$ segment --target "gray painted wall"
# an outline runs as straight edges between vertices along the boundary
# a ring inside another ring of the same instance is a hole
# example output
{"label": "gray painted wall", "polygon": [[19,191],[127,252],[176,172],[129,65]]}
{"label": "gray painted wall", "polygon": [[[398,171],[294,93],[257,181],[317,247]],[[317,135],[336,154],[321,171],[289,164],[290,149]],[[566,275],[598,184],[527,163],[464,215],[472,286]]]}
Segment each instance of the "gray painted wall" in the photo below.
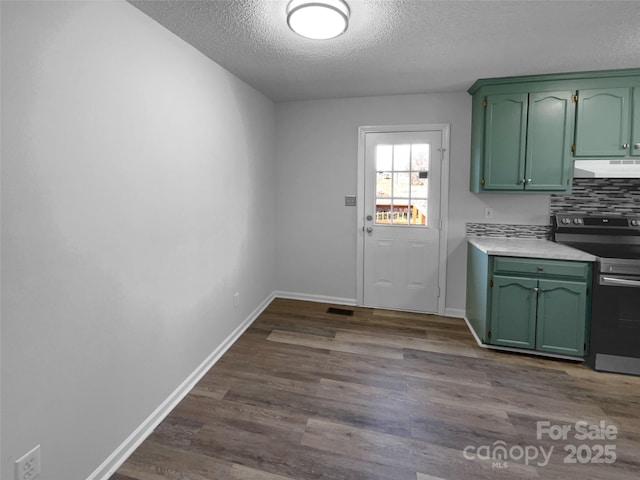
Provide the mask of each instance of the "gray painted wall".
{"label": "gray painted wall", "polygon": [[[451,123],[447,307],[452,312],[463,312],[466,257],[465,222],[482,220],[485,205],[494,208],[494,223],[547,224],[549,196],[475,195],[468,192],[471,98],[465,93],[365,98],[285,103],[277,106],[125,2],[2,2],[2,193],[1,440],[1,478],[13,478],[13,461],[39,443],[42,447],[43,480],[84,479],[274,290],[355,299],[356,209],[343,206],[344,195],[357,193],[357,126],[420,123]],[[241,291],[240,308],[233,308],[233,292]]]}
{"label": "gray painted wall", "polygon": [[356,216],[359,208],[344,207],[344,195],[356,194],[358,126],[447,123],[451,125],[447,284],[446,308],[450,314],[464,316],[466,263],[465,222],[484,220],[484,207],[494,208],[494,223],[548,224],[549,195],[477,194],[469,193],[470,130],[471,126],[471,98],[466,92],[437,94],[372,97],[281,103],[276,105],[277,131],[277,206],[278,210],[277,283],[279,290],[303,295],[319,295],[356,301]]}
{"label": "gray painted wall", "polygon": [[[275,156],[274,104],[125,2],[2,2],[2,323],[1,327],[2,447],[0,478],[13,479],[15,459],[41,443],[43,472],[41,480],[84,479],[274,290],[275,225],[274,164]],[[240,307],[233,308],[233,292],[240,291]]]}

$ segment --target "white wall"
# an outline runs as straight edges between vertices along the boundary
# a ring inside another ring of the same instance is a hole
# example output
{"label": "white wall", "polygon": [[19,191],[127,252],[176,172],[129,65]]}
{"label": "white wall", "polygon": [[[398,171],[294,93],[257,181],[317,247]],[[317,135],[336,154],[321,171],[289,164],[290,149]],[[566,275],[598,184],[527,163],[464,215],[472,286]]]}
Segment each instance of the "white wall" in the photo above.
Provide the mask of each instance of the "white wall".
{"label": "white wall", "polygon": [[[2,323],[1,327],[2,449],[0,477],[13,479],[13,461],[39,443],[42,449],[43,480],[84,479],[274,290],[275,222],[274,168],[275,110],[272,102],[235,78],[126,2],[2,2]],[[241,291],[239,308],[233,308],[233,292]]]}
{"label": "white wall", "polygon": [[465,222],[484,221],[485,205],[494,208],[494,223],[548,224],[549,196],[474,194],[469,192],[469,173],[471,114],[471,97],[465,92],[457,93],[356,98],[283,103],[276,106],[277,131],[277,206],[278,210],[277,285],[279,290],[301,295],[322,296],[356,302],[356,215],[359,209],[344,206],[344,195],[356,194],[358,126],[437,123],[451,123],[449,211],[446,306],[450,314],[462,315],[465,302],[466,259]]}

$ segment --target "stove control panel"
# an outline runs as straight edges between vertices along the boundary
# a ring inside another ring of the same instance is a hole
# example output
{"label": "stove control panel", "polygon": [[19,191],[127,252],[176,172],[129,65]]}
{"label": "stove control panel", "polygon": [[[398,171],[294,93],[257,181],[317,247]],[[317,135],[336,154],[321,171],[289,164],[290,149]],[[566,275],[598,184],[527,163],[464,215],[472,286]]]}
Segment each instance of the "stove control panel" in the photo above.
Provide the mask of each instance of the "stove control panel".
{"label": "stove control panel", "polygon": [[585,216],[573,214],[563,214],[552,217],[552,222],[555,228],[560,228],[564,227],[571,228],[587,228],[592,227],[640,230],[640,217],[610,216],[606,217],[602,216]]}

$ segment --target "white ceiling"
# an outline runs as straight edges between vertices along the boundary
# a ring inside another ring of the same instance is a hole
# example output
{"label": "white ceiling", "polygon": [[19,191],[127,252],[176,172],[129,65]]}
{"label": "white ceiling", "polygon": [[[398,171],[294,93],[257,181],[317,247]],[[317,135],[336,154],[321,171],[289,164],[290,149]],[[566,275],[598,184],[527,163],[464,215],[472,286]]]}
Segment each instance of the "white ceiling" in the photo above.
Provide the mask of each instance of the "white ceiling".
{"label": "white ceiling", "polygon": [[192,45],[214,61],[275,101],[281,101],[378,95],[464,91],[479,78],[546,73],[640,67],[640,0],[617,1],[551,0],[347,0],[352,12],[348,31],[338,38],[326,41],[308,40],[298,36],[287,28],[285,11],[288,0],[129,0],[133,5]]}

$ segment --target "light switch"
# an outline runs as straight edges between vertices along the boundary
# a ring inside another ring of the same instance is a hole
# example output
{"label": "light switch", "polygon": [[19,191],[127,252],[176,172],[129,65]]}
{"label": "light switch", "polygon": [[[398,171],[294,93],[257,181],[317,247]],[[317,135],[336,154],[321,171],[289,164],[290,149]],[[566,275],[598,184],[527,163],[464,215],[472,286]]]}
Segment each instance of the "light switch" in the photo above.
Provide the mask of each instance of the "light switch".
{"label": "light switch", "polygon": [[357,204],[355,195],[349,195],[345,196],[345,206],[356,206]]}

